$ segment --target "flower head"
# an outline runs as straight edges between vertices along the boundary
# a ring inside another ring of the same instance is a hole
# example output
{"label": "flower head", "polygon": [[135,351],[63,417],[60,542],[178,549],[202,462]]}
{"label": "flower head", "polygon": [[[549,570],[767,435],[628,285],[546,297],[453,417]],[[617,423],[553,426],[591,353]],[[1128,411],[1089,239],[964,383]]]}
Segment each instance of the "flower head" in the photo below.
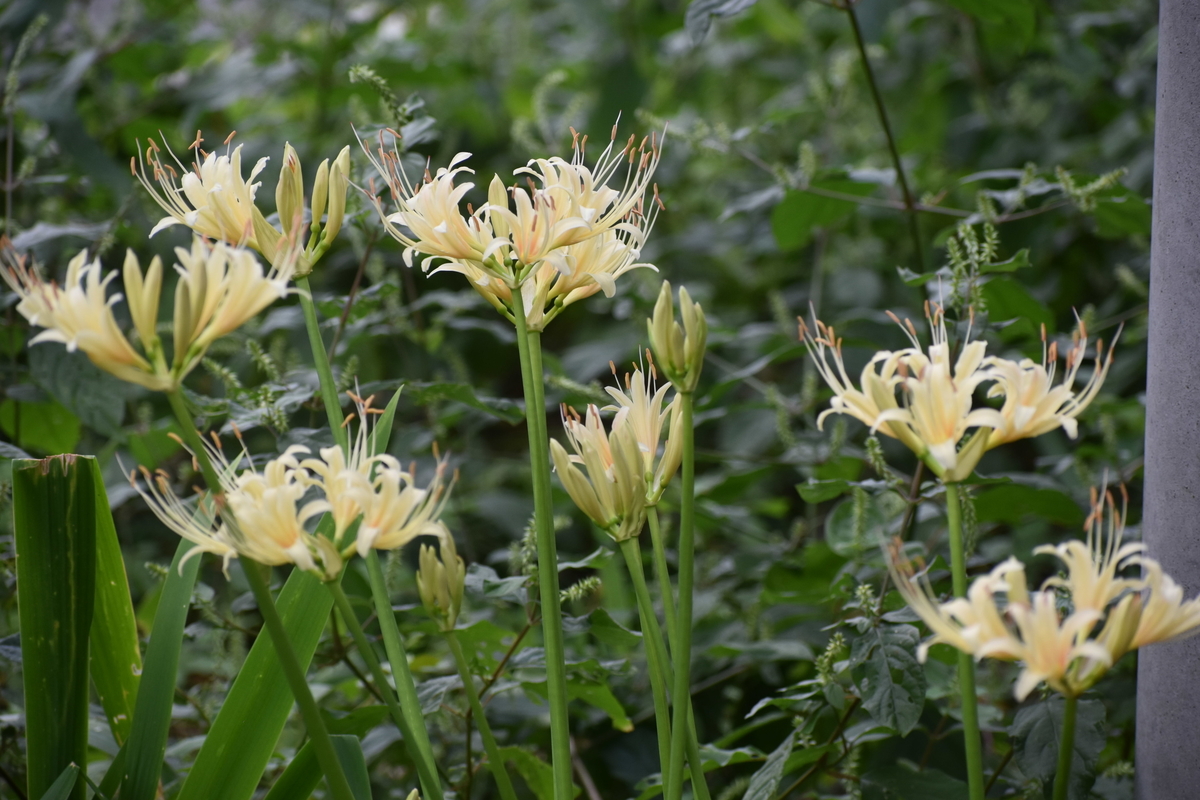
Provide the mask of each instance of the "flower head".
{"label": "flower head", "polygon": [[1077,392],[1074,387],[1079,369],[1084,362],[1088,343],[1086,327],[1081,320],[1066,355],[1065,372],[1061,383],[1054,385],[1058,349],[1056,342],[1046,345],[1046,331],[1042,326],[1043,356],[1041,365],[1027,358],[1017,362],[992,356],[986,360],[990,375],[995,382],[988,392],[988,397],[1004,397],[1000,412],[1005,425],[994,428],[989,436],[988,449],[1018,439],[1035,437],[1060,427],[1073,439],[1077,436],[1077,416],[1085,410],[1098,393],[1113,362],[1115,340],[1104,357],[1104,342],[1098,339],[1093,372],[1081,390]]}
{"label": "flower head", "polygon": [[[496,175],[488,186],[488,202],[478,209],[459,207],[474,183],[459,181],[474,171],[463,164],[471,154],[459,153],[445,166],[415,185],[406,172],[395,144],[389,151],[382,132],[375,153],[364,143],[363,148],[387,184],[398,210],[387,214],[380,196],[370,194],[388,232],[403,245],[405,262],[411,267],[414,255],[423,255],[424,270],[457,272],[467,277],[473,287],[501,312],[511,316],[514,293],[519,293],[529,329],[540,330],[566,306],[600,290],[612,297],[616,278],[632,269],[649,265],[637,261],[660,204],[656,197],[647,209],[644,199],[661,152],[655,135],[638,144],[631,138],[622,149],[615,148],[615,127],[612,142],[590,169],[584,162],[586,137],[576,136],[573,159],[537,159],[513,173],[528,184],[509,187]],[[607,185],[623,165],[627,169],[621,189]]]}
{"label": "flower head", "polygon": [[454,630],[461,609],[465,583],[465,566],[462,558],[458,555],[452,535],[443,523],[439,522],[434,528],[438,541],[438,549],[426,544],[421,544],[417,577],[418,590],[424,606],[437,623],[442,631]]}
{"label": "flower head", "polygon": [[598,407],[590,405],[583,420],[572,410],[563,407],[563,423],[574,453],[570,454],[557,440],[550,440],[552,460],[565,489],[579,508],[617,542],[638,536],[645,524],[648,488],[647,472],[642,451],[635,428],[626,421],[611,426],[611,431],[605,431]]}
{"label": "flower head", "polygon": [[439,460],[432,479],[423,489],[415,484],[415,469],[403,470],[396,459],[388,455],[381,455],[376,458],[375,476],[371,483],[370,494],[363,494],[360,502],[363,516],[357,533],[356,546],[359,554],[365,557],[371,548],[390,550],[401,547],[421,535],[437,535],[440,517],[449,495],[449,489],[444,478],[446,463],[444,459]]}

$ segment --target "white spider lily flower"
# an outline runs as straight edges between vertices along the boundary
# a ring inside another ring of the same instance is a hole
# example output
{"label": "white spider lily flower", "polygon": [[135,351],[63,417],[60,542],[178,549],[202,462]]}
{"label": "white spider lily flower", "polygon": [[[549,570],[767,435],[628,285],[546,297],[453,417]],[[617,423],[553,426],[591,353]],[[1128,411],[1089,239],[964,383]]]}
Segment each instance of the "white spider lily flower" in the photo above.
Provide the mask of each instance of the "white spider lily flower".
{"label": "white spider lily flower", "polygon": [[1089,343],[1086,328],[1082,321],[1073,335],[1073,343],[1066,355],[1065,372],[1060,383],[1054,385],[1058,350],[1056,342],[1046,346],[1046,327],[1042,328],[1043,356],[1041,365],[1030,359],[1014,361],[997,357],[988,357],[986,364],[995,383],[989,390],[988,397],[1004,397],[1000,412],[1005,422],[1004,426],[995,428],[989,436],[988,449],[1018,439],[1035,437],[1061,427],[1071,439],[1077,437],[1077,416],[1087,408],[1099,392],[1112,365],[1116,337],[1104,357],[1104,340],[1097,340],[1093,373],[1080,391],[1075,390],[1076,379]]}
{"label": "white spider lily flower", "polygon": [[0,267],[0,274],[20,299],[16,309],[31,323],[43,329],[30,343],[60,342],[70,351],[81,350],[96,365],[121,379],[154,390],[170,390],[177,381],[165,365],[155,328],[162,277],[162,263],[156,256],[144,276],[132,251],[127,252],[124,271],[124,283],[131,312],[144,352],[135,349],[117,323],[112,309],[123,297],[118,293],[107,295],[107,286],[118,276],[115,271],[103,278],[99,258],[88,261],[86,249],[70,260],[64,283],[48,282],[4,241],[0,243],[4,262]]}
{"label": "white spider lily flower", "polygon": [[[669,382],[656,387],[653,372],[644,375],[641,369],[635,369],[632,375],[625,375],[625,392],[618,387],[606,387],[606,391],[616,403],[600,410],[617,412],[610,427],[614,430],[624,424],[632,427],[643,462],[647,485],[647,506],[656,505],[679,467],[682,459],[682,417],[679,411],[680,399],[677,392],[669,403],[665,402],[667,392],[673,387]],[[660,442],[665,426],[667,430],[667,438],[660,455]]]}
{"label": "white spider lily flower", "polygon": [[439,522],[435,524],[438,548],[422,543],[419,555],[419,566],[416,577],[420,597],[425,608],[443,632],[451,631],[455,628],[462,604],[465,585],[465,564],[457,552],[453,537],[444,523]]}
{"label": "white spider lily flower", "polygon": [[[221,155],[201,149],[202,138],[199,132],[191,146],[196,158],[189,170],[163,142],[174,164],[162,162],[159,145],[150,139],[144,152],[139,149],[139,157],[131,160],[131,171],[168,216],[157,222],[150,235],[179,223],[210,239],[251,247],[276,267],[288,260],[296,277],[307,275],[316,261],[324,254],[342,227],[349,181],[349,147],[345,147],[331,165],[327,158],[318,168],[313,191],[311,235],[299,254],[293,252],[298,245],[304,213],[303,176],[299,158],[291,144],[285,144],[280,174],[275,196],[282,232],[270,224],[256,204],[256,196],[262,182],[254,182],[270,160],[265,156],[256,162],[247,181],[242,174],[242,144]],[[328,203],[328,219],[323,228],[321,222]],[[231,134],[224,142],[228,145],[235,134]]]}
{"label": "white spider lily flower", "polygon": [[1081,658],[1106,668],[1112,665],[1112,656],[1101,643],[1086,638],[1100,618],[1100,613],[1090,609],[1078,610],[1064,617],[1059,612],[1057,594],[1053,590],[1032,593],[1030,605],[1010,604],[1008,611],[1018,630],[1022,645],[1017,655],[1023,667],[1014,690],[1014,697],[1021,702],[1043,681],[1064,695],[1076,696],[1088,688],[1077,680]]}
{"label": "white spider lily flower", "polygon": [[575,412],[564,407],[563,420],[574,454],[569,454],[557,440],[550,440],[551,455],[555,468],[564,487],[577,506],[602,529],[618,542],[638,536],[645,524],[648,488],[645,464],[636,432],[631,424],[613,425],[610,432],[606,432],[597,407],[590,404],[582,421]]}
{"label": "white spider lily flower", "polygon": [[1146,594],[1141,600],[1141,612],[1136,631],[1130,644],[1130,649],[1135,649],[1152,643],[1170,641],[1200,633],[1200,597],[1185,602],[1182,588],[1170,576],[1165,574],[1157,561],[1147,557],[1137,557],[1135,562],[1140,564],[1143,570],[1143,582],[1146,588]]}
{"label": "white spider lily flower", "polygon": [[376,472],[369,491],[362,494],[360,503],[363,513],[357,534],[356,547],[359,554],[365,557],[371,548],[391,550],[401,547],[421,535],[436,534],[440,517],[449,496],[449,486],[445,485],[444,475],[446,464],[444,459],[439,460],[433,478],[425,488],[419,488],[415,483],[415,470],[404,471],[394,457],[383,455],[377,457]]}
{"label": "white spider lily flower", "polygon": [[[456,183],[460,175],[474,174],[464,163],[471,154],[458,152],[448,165],[416,185],[405,172],[397,147],[385,148],[383,133],[374,153],[362,142],[364,150],[387,184],[398,210],[389,214],[372,190],[371,197],[389,233],[404,246],[404,260],[411,267],[414,255],[423,255],[423,270],[460,272],[497,309],[509,316],[515,290],[520,292],[530,329],[540,330],[566,306],[602,290],[612,297],[616,279],[632,269],[650,265],[638,262],[642,246],[661,205],[656,194],[648,211],[644,200],[661,153],[657,136],[616,149],[615,137],[591,169],[584,164],[585,139],[576,135],[572,160],[555,158],[534,160],[513,174],[528,179],[528,186],[507,188],[498,175],[489,183],[487,204],[464,214],[459,205],[474,183]],[[607,185],[623,164],[628,168],[621,189]]]}
{"label": "white spider lily flower", "polygon": [[182,558],[180,566],[193,557],[207,552],[222,557],[224,574],[228,577],[228,564],[238,553],[222,524],[212,527],[217,520],[217,513],[209,493],[201,495],[195,508],[188,506],[174,492],[170,484],[169,476],[162,469],[152,473],[144,467],[140,467],[145,487],[138,480],[138,470],[132,470],[129,474],[130,483],[160,520],[173,532],[196,545]]}

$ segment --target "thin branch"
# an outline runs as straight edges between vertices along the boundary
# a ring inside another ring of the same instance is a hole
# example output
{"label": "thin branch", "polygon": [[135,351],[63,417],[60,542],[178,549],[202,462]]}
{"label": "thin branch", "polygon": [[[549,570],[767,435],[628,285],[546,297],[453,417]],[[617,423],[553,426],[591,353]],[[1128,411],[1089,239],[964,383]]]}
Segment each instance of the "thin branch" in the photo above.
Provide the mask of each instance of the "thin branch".
{"label": "thin branch", "polygon": [[329,351],[332,357],[336,357],[338,343],[345,329],[350,311],[355,300],[369,259],[377,240],[377,232],[372,228],[353,282],[340,317],[338,326]]}
{"label": "thin branch", "polygon": [[579,755],[576,739],[572,736],[570,740],[572,764],[589,800],[603,800],[586,766]]}
{"label": "thin branch", "polygon": [[1016,749],[1010,747],[987,784],[985,788],[985,795],[990,792],[996,782],[1013,757]]}

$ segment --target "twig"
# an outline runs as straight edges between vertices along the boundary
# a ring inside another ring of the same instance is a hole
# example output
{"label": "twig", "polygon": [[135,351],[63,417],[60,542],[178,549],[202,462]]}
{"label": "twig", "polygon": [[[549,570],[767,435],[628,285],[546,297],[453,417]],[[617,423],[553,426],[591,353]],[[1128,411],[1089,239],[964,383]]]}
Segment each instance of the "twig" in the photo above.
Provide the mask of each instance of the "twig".
{"label": "twig", "polygon": [[1003,758],[1001,762],[997,767],[985,788],[985,795],[990,791],[1013,757],[1016,749],[1010,748]]}
{"label": "twig", "polygon": [[17,795],[18,800],[27,800],[27,796],[23,790],[2,766],[0,766],[0,778],[3,778],[4,780]]}
{"label": "twig", "polygon": [[586,766],[579,755],[576,739],[572,736],[570,740],[572,762],[576,773],[582,785],[589,800],[602,800],[601,796]]}
{"label": "twig", "polygon": [[355,277],[340,317],[338,326],[329,351],[332,356],[336,358],[337,347],[347,323],[348,317],[360,286],[369,259],[377,239],[377,232],[373,228],[359,263]]}
{"label": "twig", "polygon": [[[825,765],[828,753],[821,756],[817,761],[786,789],[777,796],[777,800],[783,800]],[[843,716],[839,721],[838,725],[825,744],[830,745],[841,736],[852,714],[856,709],[861,701],[859,697],[854,697]],[[839,763],[849,751],[848,747],[834,764]]]}
{"label": "twig", "polygon": [[365,689],[381,704],[385,702],[382,696],[368,679],[353,663],[340,637],[335,610],[330,611],[333,638],[338,656],[337,660],[345,663]]}

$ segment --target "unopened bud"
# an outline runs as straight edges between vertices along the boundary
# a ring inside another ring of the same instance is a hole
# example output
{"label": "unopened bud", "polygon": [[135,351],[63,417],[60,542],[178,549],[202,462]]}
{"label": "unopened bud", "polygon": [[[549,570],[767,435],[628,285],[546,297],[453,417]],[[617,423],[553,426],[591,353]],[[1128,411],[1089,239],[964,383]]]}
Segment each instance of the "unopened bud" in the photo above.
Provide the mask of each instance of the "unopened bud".
{"label": "unopened bud", "polygon": [[276,190],[276,203],[281,225],[285,233],[290,233],[295,225],[298,217],[302,216],[304,204],[302,171],[300,161],[294,148],[288,142],[285,146],[279,179]]}
{"label": "unopened bud", "polygon": [[329,191],[329,159],[325,159],[320,164],[317,171],[313,189],[311,209],[313,230],[317,230],[324,215]]}
{"label": "unopened bud", "polygon": [[[495,175],[489,185],[488,192],[488,205],[494,209],[508,209],[508,195],[507,190],[499,175]],[[510,230],[508,223],[503,214],[498,214],[491,211],[489,217],[495,237],[508,238]]]}
{"label": "unopened bud", "polygon": [[329,182],[329,202],[328,214],[324,234],[324,240],[326,244],[332,242],[342,227],[346,205],[347,193],[349,185],[350,151],[348,146],[342,150],[334,161],[330,169]]}
{"label": "unopened bud", "polygon": [[679,393],[689,393],[694,391],[698,383],[706,351],[707,323],[701,306],[691,300],[686,288],[680,287],[679,298],[682,325],[674,318],[674,306],[671,287],[668,281],[664,281],[652,316],[648,321],[648,331],[655,362]]}
{"label": "unopened bud", "polygon": [[465,582],[465,568],[463,560],[458,556],[452,536],[444,524],[438,523],[436,534],[439,540],[439,549],[425,544],[421,546],[417,579],[419,593],[426,610],[434,619],[442,631],[454,630],[461,608]]}

